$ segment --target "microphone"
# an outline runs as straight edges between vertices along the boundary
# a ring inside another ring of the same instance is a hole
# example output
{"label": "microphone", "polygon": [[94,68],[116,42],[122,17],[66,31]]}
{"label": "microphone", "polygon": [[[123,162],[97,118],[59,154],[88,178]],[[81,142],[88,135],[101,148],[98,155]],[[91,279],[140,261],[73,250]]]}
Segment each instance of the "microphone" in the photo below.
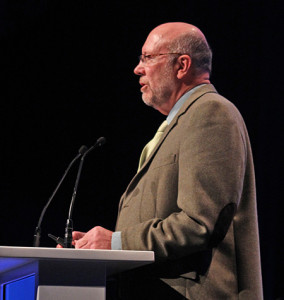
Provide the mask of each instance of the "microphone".
{"label": "microphone", "polygon": [[63,175],[61,179],[50,197],[47,203],[44,207],[39,218],[37,226],[35,230],[33,242],[33,247],[39,247],[40,243],[41,231],[41,224],[46,211],[62,183],[69,171],[73,164],[82,156],[86,153],[88,149],[85,145],[81,146],[76,156],[71,162],[68,166]]}
{"label": "microphone", "polygon": [[101,146],[105,144],[106,140],[104,137],[100,137],[93,146],[92,146],[82,155],[79,166],[72,196],[69,211],[68,218],[66,223],[64,241],[64,248],[71,248],[72,246],[72,238],[73,224],[72,217],[74,205],[77,193],[78,186],[81,174],[84,161],[86,155],[96,148]]}

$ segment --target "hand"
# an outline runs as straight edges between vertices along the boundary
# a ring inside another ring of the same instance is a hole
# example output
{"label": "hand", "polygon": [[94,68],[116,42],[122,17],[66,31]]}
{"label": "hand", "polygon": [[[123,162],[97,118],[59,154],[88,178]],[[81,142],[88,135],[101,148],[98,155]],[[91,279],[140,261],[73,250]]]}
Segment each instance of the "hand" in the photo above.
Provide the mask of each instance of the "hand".
{"label": "hand", "polygon": [[86,233],[85,232],[73,231],[72,234],[72,243],[74,246],[76,242],[85,236]]}
{"label": "hand", "polygon": [[73,233],[73,239],[75,243],[75,248],[78,249],[111,249],[111,241],[113,232],[102,227],[98,226],[96,226],[86,233],[79,232],[75,231]]}

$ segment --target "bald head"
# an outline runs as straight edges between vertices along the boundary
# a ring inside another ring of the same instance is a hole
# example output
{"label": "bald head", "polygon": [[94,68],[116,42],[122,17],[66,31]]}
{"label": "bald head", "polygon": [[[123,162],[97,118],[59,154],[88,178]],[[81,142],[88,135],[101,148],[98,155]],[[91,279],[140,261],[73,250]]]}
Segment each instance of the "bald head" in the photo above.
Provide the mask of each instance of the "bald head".
{"label": "bald head", "polygon": [[189,54],[192,60],[192,65],[195,70],[197,74],[207,73],[211,74],[212,53],[210,48],[204,35],[199,28],[193,25],[187,23],[179,22],[174,22],[170,23],[165,23],[158,26],[152,30],[148,36],[147,41],[151,41],[151,44],[156,48],[166,48],[170,52],[178,53]]}
{"label": "bald head", "polygon": [[161,39],[166,39],[171,40],[185,34],[194,35],[197,37],[206,41],[204,34],[195,26],[187,23],[179,22],[173,22],[169,23],[165,23],[158,26],[151,31],[150,35],[152,34],[160,36]]}

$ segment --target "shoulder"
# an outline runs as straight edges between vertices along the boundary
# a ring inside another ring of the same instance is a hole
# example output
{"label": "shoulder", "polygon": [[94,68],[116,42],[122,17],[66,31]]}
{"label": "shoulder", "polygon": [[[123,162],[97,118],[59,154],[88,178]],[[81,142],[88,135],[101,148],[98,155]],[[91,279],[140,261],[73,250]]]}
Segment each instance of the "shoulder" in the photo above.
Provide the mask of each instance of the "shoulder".
{"label": "shoulder", "polygon": [[211,120],[213,119],[221,121],[224,120],[231,120],[231,121],[243,123],[243,119],[239,111],[235,105],[230,101],[221,95],[216,92],[205,92],[198,97],[188,108],[187,114],[192,118],[197,118],[203,120]]}

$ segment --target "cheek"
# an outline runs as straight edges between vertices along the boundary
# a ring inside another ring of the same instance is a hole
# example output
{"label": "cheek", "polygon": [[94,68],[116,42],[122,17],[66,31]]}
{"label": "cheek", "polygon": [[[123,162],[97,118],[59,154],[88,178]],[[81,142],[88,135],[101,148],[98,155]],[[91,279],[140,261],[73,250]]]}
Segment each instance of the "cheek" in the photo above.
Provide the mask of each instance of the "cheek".
{"label": "cheek", "polygon": [[159,65],[155,65],[146,69],[145,67],[145,74],[149,83],[152,87],[157,86],[158,86],[165,76],[167,77],[168,69],[163,66]]}
{"label": "cheek", "polygon": [[148,84],[150,89],[156,89],[154,88],[158,85],[159,81],[159,76],[156,76],[158,75],[154,73],[150,73],[148,76]]}

